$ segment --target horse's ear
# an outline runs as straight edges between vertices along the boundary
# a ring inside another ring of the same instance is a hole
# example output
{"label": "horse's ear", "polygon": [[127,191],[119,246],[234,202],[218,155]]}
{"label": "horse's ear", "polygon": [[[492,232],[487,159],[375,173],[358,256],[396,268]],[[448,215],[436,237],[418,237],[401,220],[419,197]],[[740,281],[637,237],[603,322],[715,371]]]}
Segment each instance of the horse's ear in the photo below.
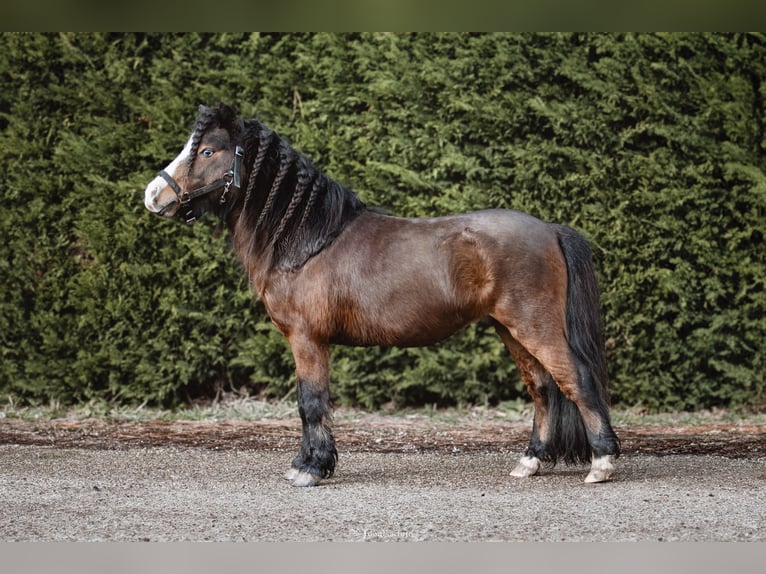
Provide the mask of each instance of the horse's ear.
{"label": "horse's ear", "polygon": [[221,124],[227,126],[232,124],[236,119],[236,114],[233,109],[224,103],[219,103],[219,115],[221,120]]}

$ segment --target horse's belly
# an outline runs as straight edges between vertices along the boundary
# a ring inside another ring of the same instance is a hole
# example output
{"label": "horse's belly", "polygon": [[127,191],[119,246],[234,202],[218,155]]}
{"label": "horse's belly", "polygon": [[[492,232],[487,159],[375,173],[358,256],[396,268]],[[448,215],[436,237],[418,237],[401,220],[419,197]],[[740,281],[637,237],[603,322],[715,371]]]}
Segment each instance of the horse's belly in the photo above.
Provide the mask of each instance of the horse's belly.
{"label": "horse's belly", "polygon": [[432,345],[447,338],[467,325],[481,318],[483,314],[467,309],[457,309],[445,304],[439,305],[437,301],[420,300],[376,310],[372,309],[361,310],[353,305],[338,312],[336,327],[332,342],[340,344],[363,346],[385,346],[414,347]]}

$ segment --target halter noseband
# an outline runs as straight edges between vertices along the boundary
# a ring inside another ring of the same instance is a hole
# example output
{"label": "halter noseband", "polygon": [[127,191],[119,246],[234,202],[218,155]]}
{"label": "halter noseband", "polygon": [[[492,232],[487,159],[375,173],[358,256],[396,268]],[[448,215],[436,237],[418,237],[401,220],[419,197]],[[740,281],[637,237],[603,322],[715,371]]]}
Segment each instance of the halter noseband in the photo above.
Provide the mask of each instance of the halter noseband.
{"label": "halter noseband", "polygon": [[192,200],[223,188],[223,191],[218,200],[219,205],[224,205],[228,199],[228,194],[232,186],[236,189],[240,189],[241,181],[240,173],[244,151],[242,147],[238,145],[235,148],[234,157],[230,169],[224,173],[221,178],[209,184],[189,192],[182,192],[176,181],[164,170],[160,171],[159,175],[168,183],[175,193],[186,222],[189,226],[197,221],[191,206]]}

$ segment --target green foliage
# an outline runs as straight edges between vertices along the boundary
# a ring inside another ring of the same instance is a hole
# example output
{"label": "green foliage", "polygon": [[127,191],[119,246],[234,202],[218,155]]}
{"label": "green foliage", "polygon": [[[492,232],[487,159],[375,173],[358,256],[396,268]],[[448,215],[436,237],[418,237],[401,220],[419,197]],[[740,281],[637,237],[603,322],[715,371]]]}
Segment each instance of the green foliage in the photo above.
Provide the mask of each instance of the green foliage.
{"label": "green foliage", "polygon": [[[259,117],[368,203],[404,216],[431,216],[488,207],[507,207],[576,227],[593,242],[602,289],[614,401],[657,410],[764,405],[764,210],[766,203],[764,124],[766,37],[758,34],[5,34],[0,35],[0,179],[2,250],[0,254],[0,391],[29,401],[106,399],[169,405],[229,387],[280,399],[292,392],[293,367],[289,349],[253,298],[224,238],[211,240],[214,221],[188,227],[151,216],[143,207],[142,188],[184,145],[199,104],[231,103],[244,117]],[[375,408],[393,399],[399,405],[493,403],[525,396],[507,352],[491,330],[473,327],[431,349],[333,349],[333,392],[336,402]]]}

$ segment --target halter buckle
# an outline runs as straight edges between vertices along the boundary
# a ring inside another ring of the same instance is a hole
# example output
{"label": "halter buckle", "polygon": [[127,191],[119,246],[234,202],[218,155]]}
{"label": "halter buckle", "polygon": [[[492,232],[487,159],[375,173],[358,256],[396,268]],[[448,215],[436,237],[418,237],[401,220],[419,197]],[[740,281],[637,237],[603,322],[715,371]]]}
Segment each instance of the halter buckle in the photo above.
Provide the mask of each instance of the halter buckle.
{"label": "halter buckle", "polygon": [[235,179],[235,173],[231,170],[223,175],[222,179],[224,183],[223,191],[221,195],[218,200],[219,205],[224,205],[227,200],[227,196],[233,183]]}

